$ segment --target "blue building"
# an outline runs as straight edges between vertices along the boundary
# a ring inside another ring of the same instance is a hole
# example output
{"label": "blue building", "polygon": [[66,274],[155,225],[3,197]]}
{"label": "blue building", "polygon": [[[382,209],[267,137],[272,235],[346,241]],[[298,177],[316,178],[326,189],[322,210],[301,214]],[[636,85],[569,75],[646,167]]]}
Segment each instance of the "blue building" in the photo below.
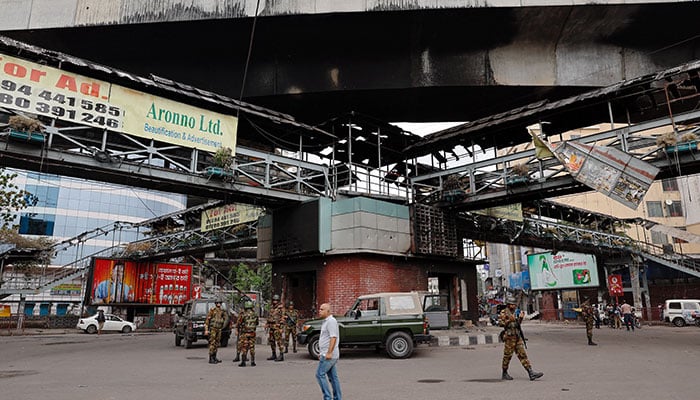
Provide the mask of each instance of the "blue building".
{"label": "blue building", "polygon": [[[19,233],[30,237],[43,236],[59,243],[94,229],[113,226],[116,221],[127,223],[135,223],[187,208],[187,199],[185,195],[166,193],[87,180],[47,174],[8,169],[9,172],[18,174],[13,183],[37,197],[37,202],[33,206],[18,212],[14,223],[19,226]],[[124,229],[119,231],[90,238],[82,242],[80,246],[58,246],[56,255],[51,262],[51,267],[61,267],[81,258],[122,243],[127,243],[143,238],[143,232],[136,229]],[[64,313],[70,304],[76,305],[80,303],[82,282],[77,281],[70,284],[65,284],[35,296],[28,296],[24,312],[29,315],[35,314]],[[20,296],[11,296],[2,300],[15,306]]]}

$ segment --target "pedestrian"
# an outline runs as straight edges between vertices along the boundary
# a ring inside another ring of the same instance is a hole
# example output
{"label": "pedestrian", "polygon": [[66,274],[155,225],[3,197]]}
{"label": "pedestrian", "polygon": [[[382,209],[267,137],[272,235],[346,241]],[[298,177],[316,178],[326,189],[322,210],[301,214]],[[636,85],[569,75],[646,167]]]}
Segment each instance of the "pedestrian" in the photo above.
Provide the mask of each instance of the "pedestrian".
{"label": "pedestrian", "polygon": [[530,381],[543,377],[543,373],[533,371],[525,349],[524,339],[522,336],[522,331],[520,325],[524,316],[520,310],[516,310],[516,298],[512,295],[508,295],[506,298],[507,307],[502,310],[499,315],[499,326],[504,328],[502,335],[504,343],[504,350],[502,362],[502,380],[510,380],[514,379],[508,373],[509,364],[513,354],[515,352],[522,365],[528,373]]}
{"label": "pedestrian", "polygon": [[214,308],[210,309],[207,315],[204,326],[204,335],[209,337],[209,363],[212,364],[220,363],[222,361],[216,357],[221,337],[221,332],[225,322],[226,317],[225,312],[222,308],[220,300],[216,300]]}
{"label": "pedestrian", "polygon": [[283,337],[284,349],[284,353],[288,353],[288,347],[290,336],[292,340],[293,346],[293,353],[297,353],[297,335],[298,311],[294,307],[294,302],[289,300],[285,313],[284,333]]}
{"label": "pedestrian", "polygon": [[[272,355],[266,360],[284,361],[282,337],[282,325],[285,311],[283,305],[279,302],[280,298],[278,295],[274,295],[272,299],[272,303],[268,319],[267,320],[266,327],[268,330],[268,343],[270,344],[272,351]],[[279,355],[277,355],[277,350],[279,350]]]}
{"label": "pedestrian", "polygon": [[98,335],[101,335],[102,330],[104,326],[106,319],[103,310],[98,310],[98,313],[96,319],[98,323]]}
{"label": "pedestrian", "polygon": [[624,323],[626,327],[627,331],[630,331],[630,326],[633,332],[635,328],[633,319],[632,308],[626,301],[627,300],[623,300],[623,304],[620,307],[620,311],[623,317]]}
{"label": "pedestrian", "polygon": [[[339,334],[338,323],[332,314],[330,304],[324,302],[319,309],[319,315],[324,321],[321,327],[321,332],[319,338],[319,362],[316,373],[316,377],[323,395],[323,400],[342,400],[342,395],[336,367],[339,356],[339,351],[338,347],[339,341]],[[333,392],[332,397],[328,383],[329,382]]]}
{"label": "pedestrian", "polygon": [[616,303],[614,307],[614,325],[615,329],[621,329],[621,309],[618,303]]}
{"label": "pedestrian", "polygon": [[601,318],[599,309],[598,304],[595,304],[592,306],[594,319],[595,323],[595,328],[600,330]]}
{"label": "pedestrian", "polygon": [[589,300],[585,300],[582,304],[582,316],[584,320],[586,327],[586,332],[588,340],[588,345],[594,345],[592,346],[598,345],[592,341],[594,320],[595,319],[594,314],[593,307],[589,304]]}
{"label": "pedestrian", "polygon": [[244,304],[244,312],[239,316],[237,321],[240,349],[242,356],[240,362],[239,367],[246,367],[247,355],[249,352],[252,367],[256,366],[255,359],[255,351],[256,331],[259,320],[257,315],[253,309],[253,305],[252,301],[246,301]]}

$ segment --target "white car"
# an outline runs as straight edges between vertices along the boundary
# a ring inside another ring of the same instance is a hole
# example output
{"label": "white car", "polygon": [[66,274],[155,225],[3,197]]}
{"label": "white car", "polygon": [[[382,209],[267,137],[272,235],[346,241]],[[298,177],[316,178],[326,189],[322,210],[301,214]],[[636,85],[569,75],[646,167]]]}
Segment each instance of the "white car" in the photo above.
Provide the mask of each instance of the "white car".
{"label": "white car", "polygon": [[[115,315],[104,313],[105,321],[103,331],[118,331],[124,333],[129,333],[137,329],[134,323],[125,320]],[[92,334],[97,333],[98,327],[97,314],[92,316],[80,319],[76,327],[78,329],[83,330],[87,333]]]}

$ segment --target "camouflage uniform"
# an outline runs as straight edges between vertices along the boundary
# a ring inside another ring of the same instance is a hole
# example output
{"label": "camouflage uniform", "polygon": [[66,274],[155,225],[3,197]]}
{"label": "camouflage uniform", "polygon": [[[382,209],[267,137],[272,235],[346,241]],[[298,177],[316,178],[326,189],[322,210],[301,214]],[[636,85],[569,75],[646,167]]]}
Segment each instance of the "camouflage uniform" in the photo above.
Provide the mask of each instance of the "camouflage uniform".
{"label": "camouflage uniform", "polygon": [[593,329],[595,318],[593,309],[590,304],[584,303],[582,309],[582,316],[584,321],[586,325],[586,332],[588,340],[588,345],[597,345],[592,340],[593,333]]}
{"label": "camouflage uniform", "polygon": [[504,328],[502,335],[504,343],[504,350],[502,362],[502,379],[507,380],[513,380],[507,372],[514,351],[522,365],[528,372],[531,381],[542,376],[544,374],[532,370],[531,365],[526,353],[523,339],[520,334],[518,327],[523,318],[522,312],[517,318],[514,312],[509,306],[502,310],[499,315],[499,326]]}
{"label": "camouflage uniform", "polygon": [[224,325],[226,317],[225,311],[220,307],[215,307],[210,309],[205,320],[205,325],[208,329],[209,339],[209,347],[210,363],[221,362],[216,357],[221,337],[221,331]]}
{"label": "camouflage uniform", "polygon": [[283,339],[284,347],[284,352],[287,353],[290,335],[292,339],[293,345],[293,352],[296,353],[297,351],[297,324],[299,316],[297,310],[293,308],[293,304],[290,304],[289,308],[285,309],[284,324],[284,335]]}
{"label": "camouflage uniform", "polygon": [[238,341],[242,358],[240,366],[244,366],[247,359],[247,352],[250,353],[251,366],[255,366],[255,352],[256,330],[259,320],[257,315],[252,308],[247,308],[238,318],[237,323],[239,340]]}
{"label": "camouflage uniform", "polygon": [[[270,311],[266,326],[269,330],[268,339],[268,343],[270,344],[272,351],[272,355],[269,359],[276,359],[276,361],[284,361],[283,353],[282,332],[284,320],[284,315],[285,311],[283,305],[279,303],[273,305]],[[277,356],[277,348],[279,351],[279,356]]]}

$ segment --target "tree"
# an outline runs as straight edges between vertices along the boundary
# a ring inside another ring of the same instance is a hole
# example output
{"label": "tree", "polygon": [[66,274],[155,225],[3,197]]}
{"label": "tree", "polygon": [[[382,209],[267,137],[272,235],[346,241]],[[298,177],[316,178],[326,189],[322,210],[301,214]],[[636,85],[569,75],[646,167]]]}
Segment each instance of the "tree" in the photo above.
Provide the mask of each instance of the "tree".
{"label": "tree", "polygon": [[229,277],[237,288],[243,291],[257,291],[266,294],[271,292],[272,280],[272,269],[271,264],[263,264],[254,269],[252,269],[244,263],[240,263],[236,266],[231,267]]}
{"label": "tree", "polygon": [[36,204],[37,200],[36,196],[24,190],[20,190],[18,186],[14,184],[13,180],[17,177],[17,173],[6,173],[5,168],[0,168],[0,227],[7,228],[14,222],[16,216],[16,212]]}

